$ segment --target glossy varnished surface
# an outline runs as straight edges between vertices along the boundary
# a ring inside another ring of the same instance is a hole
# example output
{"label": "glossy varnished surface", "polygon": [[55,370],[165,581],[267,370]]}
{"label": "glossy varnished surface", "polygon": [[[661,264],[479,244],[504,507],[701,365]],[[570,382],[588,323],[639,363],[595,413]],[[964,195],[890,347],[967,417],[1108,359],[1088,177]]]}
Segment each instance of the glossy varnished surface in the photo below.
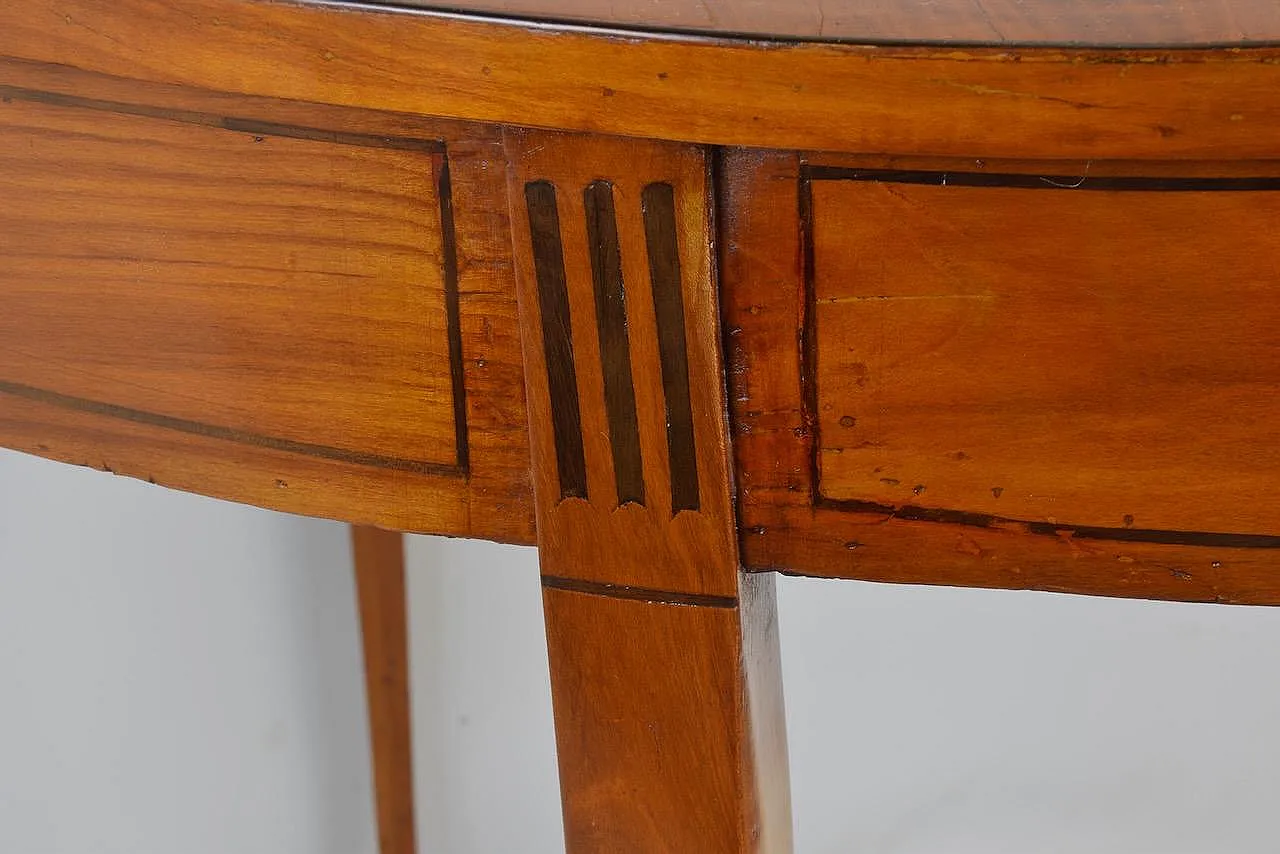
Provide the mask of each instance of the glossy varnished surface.
{"label": "glossy varnished surface", "polygon": [[725,278],[744,556],[749,566],[840,577],[1033,588],[1189,600],[1273,602],[1280,598],[1275,552],[1280,531],[1265,502],[1251,501],[1259,481],[1274,477],[1270,330],[1271,244],[1265,215],[1276,169],[1271,164],[1203,165],[1107,164],[1087,178],[1082,164],[1033,171],[1028,165],[863,160],[740,153],[724,161]]}
{"label": "glossy varnished surface", "polygon": [[531,534],[522,383],[499,136],[492,130],[365,110],[216,93],[201,88],[150,85],[58,67],[0,60],[0,256],[0,435],[5,445],[181,488],[285,510],[403,528],[527,541]]}
{"label": "glossy varnished surface", "polygon": [[570,21],[620,27],[791,39],[918,43],[1091,45],[1096,46],[1242,44],[1280,41],[1280,8],[1267,0],[1203,0],[1193,3],[1175,3],[1158,0],[887,0],[873,4],[860,0],[625,0],[605,5],[591,0],[407,0],[403,5],[517,16],[549,21]]}
{"label": "glossy varnished surface", "polygon": [[1221,179],[1100,175],[1018,174],[954,163],[950,169],[918,171],[811,167],[808,173],[812,242],[811,332],[819,495],[825,500],[964,511],[1031,521],[1136,531],[1204,531],[1260,535],[1280,534],[1280,513],[1264,497],[1280,464],[1275,391],[1280,385],[1280,325],[1274,280],[1280,242],[1273,225],[1280,213],[1280,180],[1263,177]]}
{"label": "glossy varnished surface", "polygon": [[524,199],[513,218],[525,350],[539,543],[567,846],[571,852],[626,851],[789,852],[790,824],[773,580],[741,575],[735,537],[711,239],[713,225],[707,152],[693,146],[514,130],[506,136],[512,199]]}
{"label": "glossy varnished surface", "polygon": [[[708,164],[704,151],[692,146],[511,130],[507,136],[512,198],[527,202],[513,209],[514,243],[521,290],[541,554],[545,573],[690,594],[733,595],[737,582],[729,482],[729,465],[710,248],[711,200],[707,194]],[[677,273],[680,325],[661,283],[655,293],[652,280]],[[672,446],[671,437],[670,412],[688,413],[688,431]],[[671,192],[672,206],[657,211],[650,198],[657,186]],[[659,228],[652,221],[661,215],[670,218]],[[670,342],[677,335],[683,339],[683,350]],[[685,442],[700,450],[688,454]]]}
{"label": "glossy varnished surface", "polygon": [[968,157],[1193,158],[1273,157],[1280,128],[1280,50],[1075,50],[1044,48],[869,47],[705,39],[632,37],[453,17],[313,4],[302,6],[256,0],[123,0],[108,5],[87,0],[35,0],[0,7],[0,55],[57,63],[155,82],[190,83],[227,91],[491,122],[726,145]]}

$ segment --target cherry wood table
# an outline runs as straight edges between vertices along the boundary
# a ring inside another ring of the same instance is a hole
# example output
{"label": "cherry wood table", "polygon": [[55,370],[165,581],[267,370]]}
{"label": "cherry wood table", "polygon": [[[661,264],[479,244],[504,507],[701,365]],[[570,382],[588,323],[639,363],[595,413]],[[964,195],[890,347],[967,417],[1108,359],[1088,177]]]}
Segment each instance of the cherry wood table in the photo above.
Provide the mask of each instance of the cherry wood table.
{"label": "cherry wood table", "polygon": [[382,6],[242,0],[35,0],[0,5],[0,445],[184,490],[352,523],[365,639],[381,844],[386,854],[413,850],[401,530],[536,544],[540,551],[566,832],[571,851],[787,852],[791,835],[773,584],[775,573],[1197,601],[1276,604],[1280,589],[1280,5],[1264,0],[1164,4],[1150,0],[713,0],[619,0],[453,1],[454,13]]}

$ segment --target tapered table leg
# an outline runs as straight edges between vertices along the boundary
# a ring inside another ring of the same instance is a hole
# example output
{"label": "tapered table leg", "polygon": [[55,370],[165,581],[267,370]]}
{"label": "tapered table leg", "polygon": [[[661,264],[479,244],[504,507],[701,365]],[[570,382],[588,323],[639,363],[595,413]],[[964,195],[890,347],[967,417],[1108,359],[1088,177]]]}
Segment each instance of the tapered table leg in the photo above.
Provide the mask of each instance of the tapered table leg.
{"label": "tapered table leg", "polygon": [[539,545],[567,846],[570,852],[686,852],[704,854],[790,851],[791,829],[772,577],[740,575],[736,524],[730,494],[729,442],[713,266],[706,152],[694,146],[511,130],[507,136]]}
{"label": "tapered table leg", "polygon": [[355,573],[362,629],[377,822],[381,854],[415,854],[415,842],[411,728],[403,535],[369,527],[351,526]]}
{"label": "tapered table leg", "polygon": [[562,587],[554,579],[543,582],[567,848],[571,852],[787,852],[791,845],[787,767],[775,629],[772,576],[744,577],[742,595],[735,600],[672,598]]}

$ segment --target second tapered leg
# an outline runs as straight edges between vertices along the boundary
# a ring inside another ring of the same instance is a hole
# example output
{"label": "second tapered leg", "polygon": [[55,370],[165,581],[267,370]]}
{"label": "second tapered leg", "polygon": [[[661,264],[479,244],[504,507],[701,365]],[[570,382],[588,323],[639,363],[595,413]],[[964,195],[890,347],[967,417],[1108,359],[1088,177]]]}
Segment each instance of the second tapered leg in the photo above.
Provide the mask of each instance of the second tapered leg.
{"label": "second tapered leg", "polygon": [[415,854],[415,842],[410,695],[403,534],[353,525],[352,536],[356,580],[363,639],[376,811],[381,854]]}

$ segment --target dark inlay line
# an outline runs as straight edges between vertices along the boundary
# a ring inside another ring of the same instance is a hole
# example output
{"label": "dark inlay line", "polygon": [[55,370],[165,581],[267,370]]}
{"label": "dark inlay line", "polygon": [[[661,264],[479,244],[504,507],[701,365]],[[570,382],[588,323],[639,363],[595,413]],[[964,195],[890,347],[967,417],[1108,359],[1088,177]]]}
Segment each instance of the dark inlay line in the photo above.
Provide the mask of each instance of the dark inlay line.
{"label": "dark inlay line", "polygon": [[437,172],[437,191],[440,209],[442,248],[442,266],[453,405],[457,467],[469,474],[469,443],[465,379],[462,345],[456,235],[453,210],[451,182],[448,158],[442,154],[435,157]]}
{"label": "dark inlay line", "polygon": [[667,421],[667,433],[671,478],[672,513],[699,509],[700,500],[690,384],[686,332],[673,187],[666,183],[651,183],[642,191],[642,208],[656,321]]}
{"label": "dark inlay line", "polygon": [[627,327],[626,305],[612,184],[598,179],[583,191],[589,254],[594,283],[596,315],[604,386],[604,397],[613,458],[618,506],[631,502],[644,506],[645,496],[642,460]]}
{"label": "dark inlay line", "polygon": [[236,429],[96,401],[11,382],[0,380],[0,392],[76,411],[116,418],[136,423],[179,431],[199,436],[370,467],[426,474],[461,476],[464,472],[456,465],[434,463],[342,449],[329,446],[262,435]]}
{"label": "dark inlay line", "polygon": [[802,167],[802,179],[823,180],[840,180],[924,185],[1030,189],[1169,192],[1280,191],[1280,177],[1120,177],[1076,175],[1048,175],[1005,173],[983,173],[956,171],[869,169],[814,165]]}
{"label": "dark inlay line", "polygon": [[572,497],[587,498],[587,476],[582,434],[579,398],[571,334],[570,310],[555,187],[546,180],[526,183],[525,194],[530,230],[551,408],[551,417],[561,499]]}
{"label": "dark inlay line", "polygon": [[684,593],[550,576],[542,576],[542,587],[592,595],[670,605],[735,609],[739,606],[737,597]]}
{"label": "dark inlay line", "polygon": [[1244,549],[1280,549],[1280,535],[1216,532],[1073,525],[1064,523],[1033,522],[988,514],[937,508],[927,508],[915,506],[894,506],[871,501],[822,499],[815,502],[815,506],[851,512],[876,513],[904,520],[951,524],[982,528],[994,528],[1007,525],[1023,527],[1031,534],[1106,541]]}
{"label": "dark inlay line", "polygon": [[821,495],[820,440],[816,430],[817,392],[815,379],[817,370],[815,296],[813,276],[814,252],[812,236],[813,204],[811,187],[814,180],[845,180],[946,186],[1009,187],[1027,189],[1150,191],[1253,191],[1280,190],[1280,178],[1189,178],[1103,177],[867,169],[824,166],[806,166],[801,168],[799,193],[801,237],[804,256],[804,320],[801,333],[802,381],[802,404],[808,429],[812,506],[850,512],[874,513],[904,520],[985,528],[1016,526],[1036,535],[1119,542],[1248,549],[1280,549],[1280,535],[1090,526],[1029,521],[961,510],[890,505],[872,501],[831,499]]}
{"label": "dark inlay line", "polygon": [[812,182],[806,172],[801,172],[798,190],[798,218],[801,232],[803,305],[797,343],[800,351],[801,367],[799,380],[801,395],[802,438],[808,442],[809,491],[811,502],[816,505],[823,499],[819,490],[821,479],[818,431],[817,351],[816,285],[814,272],[815,254],[813,235],[813,203]]}
{"label": "dark inlay line", "polygon": [[0,97],[63,107],[86,109],[211,127],[258,136],[276,136],[352,146],[432,153],[443,153],[446,145],[440,140],[340,131],[222,115],[214,113],[104,100],[4,85],[0,85]]}

